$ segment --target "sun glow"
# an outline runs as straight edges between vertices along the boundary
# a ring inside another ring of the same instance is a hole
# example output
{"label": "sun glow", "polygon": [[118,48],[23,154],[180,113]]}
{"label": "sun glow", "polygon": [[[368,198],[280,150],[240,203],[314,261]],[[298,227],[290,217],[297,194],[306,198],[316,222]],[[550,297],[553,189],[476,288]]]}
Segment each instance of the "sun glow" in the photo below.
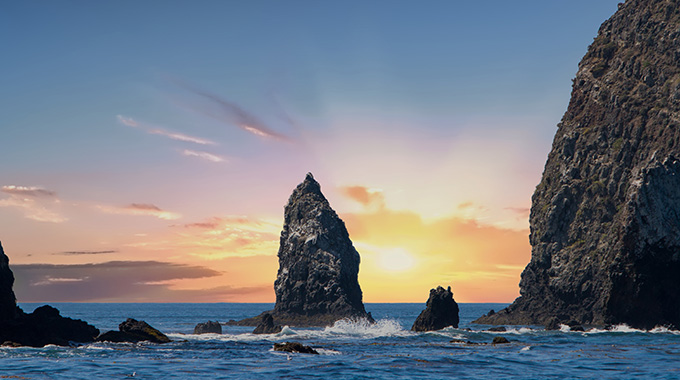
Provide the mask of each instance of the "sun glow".
{"label": "sun glow", "polygon": [[414,256],[405,249],[400,247],[391,248],[381,249],[378,253],[378,258],[377,262],[380,268],[386,271],[395,272],[400,272],[413,269],[415,262]]}

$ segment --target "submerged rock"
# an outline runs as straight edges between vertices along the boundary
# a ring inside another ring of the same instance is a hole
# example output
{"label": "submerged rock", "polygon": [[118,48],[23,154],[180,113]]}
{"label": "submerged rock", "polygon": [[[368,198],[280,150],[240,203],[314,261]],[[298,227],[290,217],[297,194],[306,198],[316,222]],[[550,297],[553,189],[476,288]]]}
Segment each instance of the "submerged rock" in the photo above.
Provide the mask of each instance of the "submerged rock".
{"label": "submerged rock", "polygon": [[138,321],[129,317],[128,319],[119,325],[119,331],[109,331],[97,337],[96,341],[123,342],[136,343],[142,341],[148,341],[154,343],[167,343],[172,341],[167,336],[144,321]]}
{"label": "submerged rock", "polygon": [[99,333],[99,330],[83,321],[62,317],[57,309],[47,305],[39,307],[29,314],[24,313],[16,304],[16,300],[13,288],[14,277],[9,265],[9,261],[0,244],[0,342],[4,342],[3,345],[42,347],[49,344],[67,346],[73,343],[83,343],[92,342]]}
{"label": "submerged rock", "polygon": [[[345,318],[360,318],[373,319],[366,313],[362,300],[362,293],[358,281],[360,257],[352,243],[344,223],[338,216],[322,193],[320,185],[309,172],[305,179],[293,192],[289,199],[284,212],[284,224],[280,239],[280,247],[278,252],[279,268],[274,286],[276,301],[274,311],[269,311],[275,324],[294,326],[321,326],[332,325],[335,321]],[[262,315],[237,322],[234,324],[255,326],[261,322]]]}
{"label": "submerged rock", "polygon": [[278,333],[282,331],[282,327],[279,325],[275,325],[273,319],[272,315],[268,313],[264,313],[262,317],[261,323],[254,329],[253,334],[274,334]]}
{"label": "submerged rock", "polygon": [[313,354],[318,355],[319,353],[310,346],[305,346],[298,342],[286,342],[284,343],[274,343],[273,348],[276,351],[281,351],[285,352],[296,353]]}
{"label": "submerged rock", "polygon": [[680,4],[663,0],[627,0],[603,26],[579,65],[568,108],[558,127],[542,178],[533,195],[530,220],[532,253],[531,260],[522,274],[519,298],[505,310],[480,318],[475,322],[486,324],[542,324],[550,328],[573,321],[582,325],[626,324],[636,328],[649,329],[659,325],[680,327],[680,222],[680,137],[680,122],[675,115],[680,114],[680,61],[677,47],[680,42]]}
{"label": "submerged rock", "polygon": [[222,327],[218,321],[209,321],[204,323],[199,323],[195,326],[194,330],[194,334],[205,334],[209,333],[218,334],[222,334]]}
{"label": "submerged rock", "polygon": [[446,290],[440,286],[435,289],[431,289],[429,297],[426,304],[426,309],[422,311],[415,321],[411,329],[413,331],[432,331],[439,330],[443,328],[451,326],[457,329],[459,322],[459,308],[453,297],[450,286]]}

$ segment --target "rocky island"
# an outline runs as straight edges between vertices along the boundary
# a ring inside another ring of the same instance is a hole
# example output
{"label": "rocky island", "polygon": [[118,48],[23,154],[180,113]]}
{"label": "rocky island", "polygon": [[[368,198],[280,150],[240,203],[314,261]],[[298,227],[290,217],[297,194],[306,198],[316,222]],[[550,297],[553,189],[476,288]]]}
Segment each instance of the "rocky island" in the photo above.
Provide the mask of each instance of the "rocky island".
{"label": "rocky island", "polygon": [[530,220],[531,261],[522,273],[519,298],[505,310],[479,318],[476,322],[484,324],[536,324],[575,323],[588,325],[627,324],[634,327],[647,329],[662,325],[680,328],[680,193],[680,20],[680,4],[663,0],[627,0],[600,28],[597,36],[580,63],[573,85],[569,106],[558,127],[542,178],[533,195]]}
{"label": "rocky island", "polygon": [[[366,313],[362,300],[362,293],[358,281],[360,257],[352,243],[344,223],[338,216],[322,193],[320,185],[309,172],[304,181],[292,192],[284,211],[284,224],[280,239],[280,247],[278,252],[279,268],[274,286],[276,297],[275,309],[267,312],[273,317],[273,324],[295,326],[326,326],[344,318],[367,318],[372,321],[370,313]],[[240,325],[256,326],[263,320],[262,315],[232,323]]]}

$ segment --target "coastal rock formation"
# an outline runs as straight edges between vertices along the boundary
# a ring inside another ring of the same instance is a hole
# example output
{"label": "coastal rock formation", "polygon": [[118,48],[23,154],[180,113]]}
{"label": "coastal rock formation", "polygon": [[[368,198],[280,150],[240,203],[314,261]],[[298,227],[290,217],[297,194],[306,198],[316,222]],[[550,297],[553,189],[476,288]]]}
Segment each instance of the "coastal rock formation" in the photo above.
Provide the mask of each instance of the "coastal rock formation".
{"label": "coastal rock formation", "polygon": [[[269,312],[276,324],[294,326],[321,326],[332,325],[335,321],[345,318],[366,318],[373,321],[370,315],[366,313],[362,300],[362,292],[358,283],[358,276],[360,257],[352,243],[344,223],[338,216],[322,193],[320,185],[309,172],[305,179],[293,192],[289,199],[284,212],[284,224],[280,239],[280,247],[278,252],[279,268],[274,286],[276,297],[275,309]],[[254,326],[260,323],[262,316],[257,316],[233,324]]]}
{"label": "coastal rock formation", "polygon": [[268,313],[264,313],[262,317],[261,323],[254,329],[253,334],[274,334],[278,333],[282,331],[282,327],[279,325],[275,325],[272,315]]}
{"label": "coastal rock formation", "polygon": [[16,303],[16,299],[13,290],[14,277],[9,265],[9,258],[4,253],[2,246],[0,244],[0,321],[13,319],[20,313]]}
{"label": "coastal rock formation", "polygon": [[286,342],[284,343],[274,343],[273,347],[274,351],[280,351],[294,353],[299,353],[312,354],[319,355],[319,353],[310,346],[305,346],[298,342]]}
{"label": "coastal rock formation", "polygon": [[505,310],[477,319],[478,324],[549,324],[550,328],[570,322],[587,325],[627,324],[634,327],[647,329],[659,325],[680,327],[680,192],[680,36],[680,3],[662,0],[628,0],[601,26],[597,36],[579,65],[568,108],[558,127],[542,178],[533,195],[530,220],[531,260],[522,274],[519,298]]}
{"label": "coastal rock formation", "polygon": [[119,331],[109,331],[97,337],[96,341],[101,342],[123,342],[136,343],[142,341],[148,341],[154,343],[167,343],[172,341],[167,336],[144,321],[138,321],[129,317],[128,319],[119,325]]}
{"label": "coastal rock formation", "polygon": [[443,328],[451,326],[457,329],[459,322],[459,309],[457,304],[453,298],[453,294],[449,286],[446,290],[440,286],[435,289],[431,289],[426,305],[426,309],[422,311],[415,321],[411,329],[413,331],[432,331],[439,330]]}
{"label": "coastal rock formation", "polygon": [[9,346],[23,346],[42,347],[49,344],[67,346],[73,343],[81,343],[92,342],[99,333],[99,330],[83,321],[62,317],[57,309],[47,305],[39,307],[29,314],[24,313],[16,304],[16,299],[13,290],[14,277],[9,265],[9,261],[0,244],[0,342]]}
{"label": "coastal rock formation", "polygon": [[194,334],[208,334],[206,333],[222,334],[222,327],[218,321],[207,321],[209,322],[201,323],[197,324],[194,329]]}

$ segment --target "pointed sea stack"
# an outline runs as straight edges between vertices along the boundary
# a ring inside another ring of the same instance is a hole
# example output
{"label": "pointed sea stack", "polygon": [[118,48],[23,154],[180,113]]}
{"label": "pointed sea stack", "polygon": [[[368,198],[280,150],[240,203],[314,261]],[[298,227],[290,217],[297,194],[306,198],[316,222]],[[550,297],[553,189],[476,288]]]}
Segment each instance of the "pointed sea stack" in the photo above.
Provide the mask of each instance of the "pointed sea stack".
{"label": "pointed sea stack", "polygon": [[542,178],[533,195],[530,219],[532,258],[522,274],[519,298],[505,310],[477,319],[478,324],[538,324],[575,322],[589,325],[626,324],[639,328],[652,328],[657,325],[680,327],[680,201],[680,94],[680,3],[663,0],[628,0],[604,23],[581,63],[573,85],[571,100],[557,131]]}
{"label": "pointed sea stack", "polygon": [[[301,326],[326,326],[344,318],[366,318],[373,321],[370,315],[366,313],[362,300],[362,292],[358,283],[358,276],[360,257],[352,243],[344,223],[338,216],[322,193],[320,185],[309,172],[304,181],[292,192],[284,211],[284,224],[280,239],[278,275],[274,285],[276,297],[275,310],[266,312],[271,314],[276,325]],[[257,326],[262,320],[263,315],[227,324],[250,326]]]}
{"label": "pointed sea stack", "polygon": [[320,186],[311,173],[307,173],[305,180],[293,191],[284,210],[284,225],[280,240],[280,247],[278,252],[279,268],[275,285],[276,303],[273,315],[275,322],[280,325],[329,325],[342,318],[368,318],[362,302],[362,293],[358,281],[360,257],[352,243],[344,223],[338,216],[322,193]]}

